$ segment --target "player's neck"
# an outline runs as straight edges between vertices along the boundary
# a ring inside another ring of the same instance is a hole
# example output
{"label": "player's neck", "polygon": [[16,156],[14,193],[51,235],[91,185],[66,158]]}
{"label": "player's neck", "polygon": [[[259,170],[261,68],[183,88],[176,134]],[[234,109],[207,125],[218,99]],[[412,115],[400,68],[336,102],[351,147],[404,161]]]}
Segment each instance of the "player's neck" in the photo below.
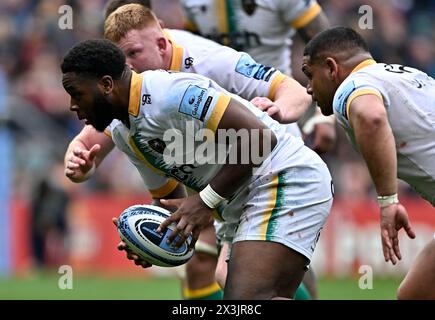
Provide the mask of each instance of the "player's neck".
{"label": "player's neck", "polygon": [[350,56],[345,60],[341,61],[340,63],[344,70],[343,76],[343,80],[349,76],[355,68],[359,65],[364,61],[369,59],[373,59],[370,53],[366,52],[363,52]]}
{"label": "player's neck", "polygon": [[171,41],[167,40],[167,47],[165,53],[163,57],[163,62],[165,66],[165,70],[170,70],[171,64],[172,64],[173,54],[174,48],[173,50],[173,45]]}

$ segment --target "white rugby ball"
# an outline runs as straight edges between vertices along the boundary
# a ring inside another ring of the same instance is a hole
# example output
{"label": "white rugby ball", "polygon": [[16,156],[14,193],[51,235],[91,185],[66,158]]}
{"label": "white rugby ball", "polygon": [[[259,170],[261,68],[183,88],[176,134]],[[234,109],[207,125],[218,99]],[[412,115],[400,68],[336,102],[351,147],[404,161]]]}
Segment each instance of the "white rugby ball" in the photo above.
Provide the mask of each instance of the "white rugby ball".
{"label": "white rugby ball", "polygon": [[191,234],[188,238],[179,248],[175,248],[167,244],[166,240],[175,228],[175,224],[172,224],[160,233],[155,231],[163,221],[171,215],[169,211],[163,208],[152,205],[134,205],[124,210],[118,218],[118,232],[122,241],[124,241],[133,252],[143,259],[154,265],[165,267],[171,267],[180,265],[185,263],[192,257],[194,250],[188,250],[188,247],[192,240]]}

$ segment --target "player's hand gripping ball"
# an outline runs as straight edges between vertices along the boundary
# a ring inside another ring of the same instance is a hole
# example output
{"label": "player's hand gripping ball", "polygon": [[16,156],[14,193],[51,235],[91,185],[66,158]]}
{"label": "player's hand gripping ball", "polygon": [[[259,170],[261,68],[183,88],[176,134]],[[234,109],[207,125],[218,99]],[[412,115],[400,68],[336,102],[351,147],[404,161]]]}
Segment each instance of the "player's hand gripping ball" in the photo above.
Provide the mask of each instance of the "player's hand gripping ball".
{"label": "player's hand gripping ball", "polygon": [[160,233],[155,231],[163,221],[171,215],[169,211],[163,208],[152,205],[134,205],[124,210],[119,217],[118,222],[118,232],[122,241],[124,241],[133,252],[146,261],[154,265],[165,267],[171,267],[181,265],[185,263],[192,257],[194,250],[189,250],[189,245],[192,240],[191,234],[179,248],[175,248],[166,243],[169,236],[175,228],[175,224],[172,224]]}

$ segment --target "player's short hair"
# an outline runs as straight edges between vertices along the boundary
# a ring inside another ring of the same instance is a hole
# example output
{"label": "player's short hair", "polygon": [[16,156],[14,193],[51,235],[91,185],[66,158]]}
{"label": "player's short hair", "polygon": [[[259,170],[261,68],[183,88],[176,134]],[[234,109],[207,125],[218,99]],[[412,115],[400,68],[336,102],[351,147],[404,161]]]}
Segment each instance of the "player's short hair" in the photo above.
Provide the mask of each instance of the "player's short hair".
{"label": "player's short hair", "polygon": [[61,66],[62,73],[72,72],[83,75],[99,78],[105,75],[108,75],[115,79],[119,79],[120,78],[125,67],[126,58],[122,51],[110,41],[102,39],[97,39],[93,40],[87,40],[79,43],[69,50],[63,59]]}
{"label": "player's short hair", "polygon": [[161,28],[158,19],[150,9],[138,4],[127,4],[119,8],[109,15],[105,22],[104,29],[104,37],[116,43],[122,38],[131,30],[139,30],[149,26],[155,26]]}
{"label": "player's short hair", "polygon": [[151,1],[149,0],[110,0],[107,4],[105,9],[105,13],[104,15],[105,19],[107,19],[109,15],[120,7],[124,5],[130,4],[134,4],[133,3],[142,5],[151,9]]}
{"label": "player's short hair", "polygon": [[323,55],[329,53],[337,53],[349,50],[359,49],[368,53],[369,49],[367,43],[362,37],[362,36],[352,29],[347,27],[334,27],[329,29],[328,29],[321,32],[312,38],[305,47],[303,55],[305,56],[309,56],[311,61],[314,61]]}

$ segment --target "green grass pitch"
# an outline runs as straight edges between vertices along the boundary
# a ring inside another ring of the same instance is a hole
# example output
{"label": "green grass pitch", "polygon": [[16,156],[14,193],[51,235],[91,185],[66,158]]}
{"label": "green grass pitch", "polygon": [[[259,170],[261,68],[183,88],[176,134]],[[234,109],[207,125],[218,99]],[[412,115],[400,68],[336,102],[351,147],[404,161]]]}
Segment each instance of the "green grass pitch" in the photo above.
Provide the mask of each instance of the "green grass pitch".
{"label": "green grass pitch", "polygon": [[[60,275],[44,273],[32,276],[8,278],[0,278],[0,299],[40,299],[44,300],[49,299],[67,299],[80,300],[109,299],[120,300],[124,299],[139,300],[154,300],[181,299],[180,282],[175,278],[136,278],[106,277],[94,275],[73,275],[73,289],[60,289],[58,283]],[[400,283],[400,279],[374,279],[373,288],[363,290],[358,287],[358,279],[347,279],[318,279],[318,285],[319,299],[364,299],[368,300],[389,299],[395,299],[395,292]]]}

